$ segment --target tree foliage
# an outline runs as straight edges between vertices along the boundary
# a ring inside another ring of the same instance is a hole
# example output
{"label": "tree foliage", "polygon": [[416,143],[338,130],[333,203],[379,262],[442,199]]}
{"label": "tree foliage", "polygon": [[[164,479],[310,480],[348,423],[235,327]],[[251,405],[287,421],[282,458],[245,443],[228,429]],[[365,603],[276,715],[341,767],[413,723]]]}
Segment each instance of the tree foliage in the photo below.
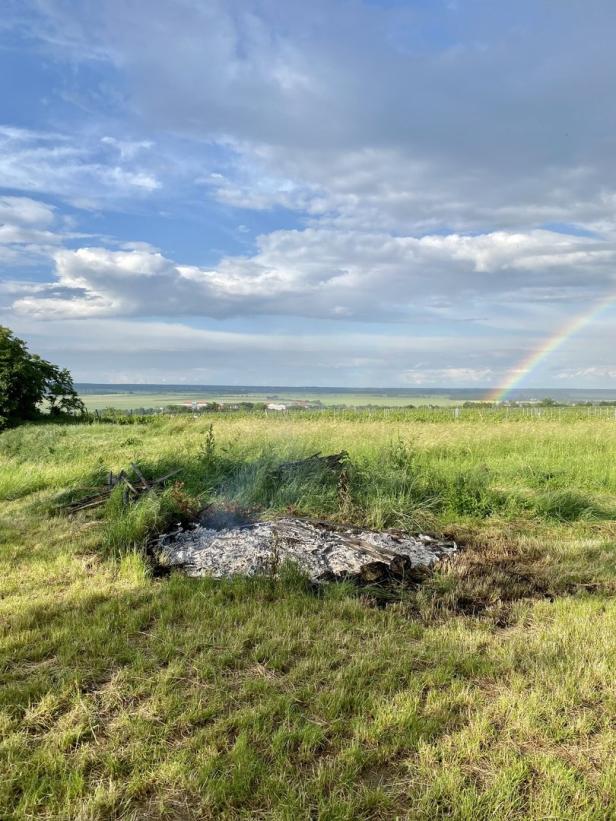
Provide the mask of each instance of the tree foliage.
{"label": "tree foliage", "polygon": [[66,413],[82,412],[85,408],[74,387],[69,371],[58,367],[36,355],[29,352],[25,343],[14,335],[9,328],[0,325],[0,428],[39,417],[45,409],[51,416],[59,416]]}

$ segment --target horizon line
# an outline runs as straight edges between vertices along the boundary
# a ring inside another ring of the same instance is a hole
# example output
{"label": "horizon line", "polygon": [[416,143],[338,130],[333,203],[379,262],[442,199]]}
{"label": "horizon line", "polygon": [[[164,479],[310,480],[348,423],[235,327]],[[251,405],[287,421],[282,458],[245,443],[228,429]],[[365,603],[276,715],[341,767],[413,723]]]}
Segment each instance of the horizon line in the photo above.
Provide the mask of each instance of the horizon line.
{"label": "horizon line", "polygon": [[[480,392],[493,390],[498,386],[479,386],[475,385],[457,386],[429,385],[407,387],[403,386],[349,386],[329,385],[247,384],[148,382],[102,382],[74,381],[75,386],[93,387],[94,386],[115,388],[128,387],[150,387],[228,389],[258,389],[327,390],[353,391],[358,392],[385,391],[402,391],[406,392],[415,391],[458,391],[462,390]],[[586,386],[576,387],[560,387],[538,386],[519,387],[508,389],[512,392],[562,391],[585,391],[616,392],[616,385],[612,388]]]}

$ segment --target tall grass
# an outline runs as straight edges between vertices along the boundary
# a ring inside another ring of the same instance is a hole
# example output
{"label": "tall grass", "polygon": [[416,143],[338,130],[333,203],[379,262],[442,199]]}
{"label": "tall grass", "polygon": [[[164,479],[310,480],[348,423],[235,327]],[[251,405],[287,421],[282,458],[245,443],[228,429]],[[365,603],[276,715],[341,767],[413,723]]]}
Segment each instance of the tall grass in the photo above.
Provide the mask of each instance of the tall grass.
{"label": "tall grass", "polygon": [[[134,459],[153,474],[181,464],[186,491],[203,498],[223,500],[273,513],[290,508],[307,515],[349,516],[355,523],[379,527],[443,527],[456,516],[474,519],[532,517],[570,521],[611,517],[616,493],[616,469],[610,457],[610,442],[616,441],[616,421],[582,419],[566,426],[539,417],[528,422],[434,422],[427,427],[413,417],[398,422],[296,417],[283,418],[217,416],[212,419],[180,418],[133,426],[130,433],[105,426],[30,426],[5,433],[1,441],[0,498],[14,499],[40,491],[93,483],[102,472],[127,466]],[[351,454],[344,500],[333,476],[296,476],[282,483],[270,479],[277,464],[315,452],[345,449]],[[146,520],[157,518],[152,498],[126,514],[128,531],[113,541],[134,543]],[[117,517],[123,515],[119,507],[108,508]],[[109,440],[115,442],[112,454],[106,453]]]}

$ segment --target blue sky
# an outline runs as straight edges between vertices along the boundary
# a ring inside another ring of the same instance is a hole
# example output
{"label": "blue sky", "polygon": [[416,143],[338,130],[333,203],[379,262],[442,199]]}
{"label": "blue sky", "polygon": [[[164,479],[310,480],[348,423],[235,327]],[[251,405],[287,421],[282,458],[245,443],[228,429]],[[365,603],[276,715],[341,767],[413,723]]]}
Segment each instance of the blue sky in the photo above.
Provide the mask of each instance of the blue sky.
{"label": "blue sky", "polygon": [[[8,325],[42,354],[71,369],[78,381],[371,386],[487,386],[499,384],[516,365],[567,322],[616,290],[616,53],[616,7],[611,0],[521,0],[513,4],[486,0],[316,0],[312,3],[272,0],[5,0],[0,27],[0,323]],[[550,387],[616,387],[614,309],[609,309],[551,356],[524,384]]]}

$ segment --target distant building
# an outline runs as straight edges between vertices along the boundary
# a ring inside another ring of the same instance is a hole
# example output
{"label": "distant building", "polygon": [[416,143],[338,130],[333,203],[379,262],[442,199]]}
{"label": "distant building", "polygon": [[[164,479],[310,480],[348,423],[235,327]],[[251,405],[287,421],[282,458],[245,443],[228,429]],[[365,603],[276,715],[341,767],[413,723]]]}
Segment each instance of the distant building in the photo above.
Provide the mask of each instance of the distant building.
{"label": "distant building", "polygon": [[194,410],[203,409],[208,407],[208,402],[188,401],[184,401],[186,402],[181,403],[183,407],[190,408]]}
{"label": "distant building", "polygon": [[287,411],[287,405],[282,403],[275,402],[271,402],[266,405],[266,410],[279,411]]}

